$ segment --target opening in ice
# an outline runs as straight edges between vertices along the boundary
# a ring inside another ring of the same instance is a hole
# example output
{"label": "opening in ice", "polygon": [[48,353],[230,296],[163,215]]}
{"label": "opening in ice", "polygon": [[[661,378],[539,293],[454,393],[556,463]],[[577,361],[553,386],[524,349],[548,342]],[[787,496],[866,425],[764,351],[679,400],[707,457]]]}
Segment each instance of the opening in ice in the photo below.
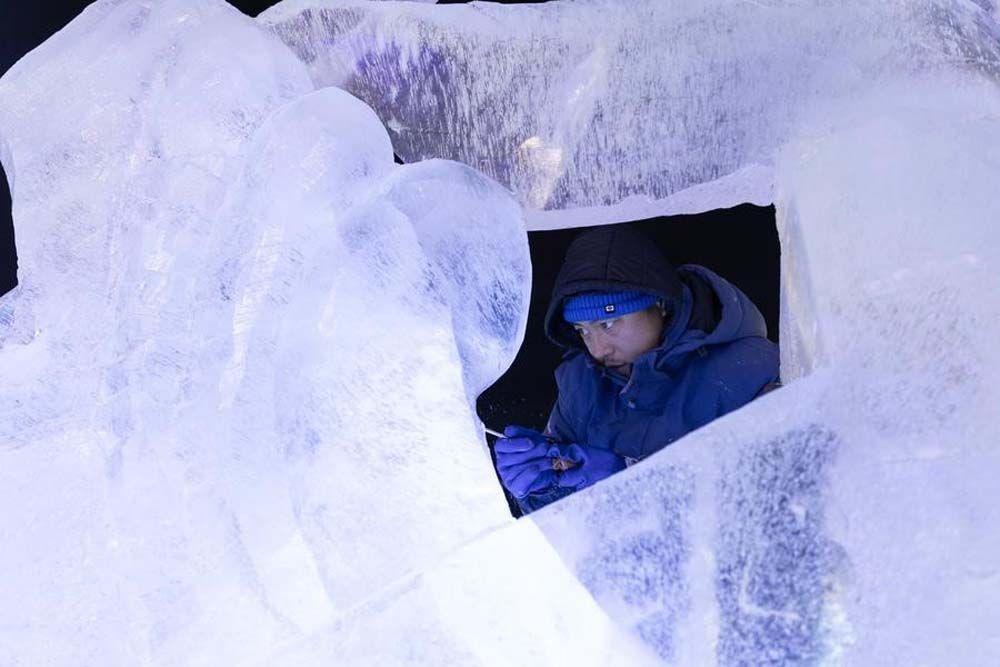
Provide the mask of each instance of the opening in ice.
{"label": "opening in ice", "polygon": [[17,285],[16,271],[17,267],[17,259],[11,207],[11,199],[6,174],[0,166],[0,298]]}
{"label": "opening in ice", "polygon": [[[708,268],[732,283],[747,295],[764,315],[769,340],[778,343],[780,252],[773,206],[743,205],[688,215],[662,216],[628,223],[652,240],[674,266],[697,264]],[[506,424],[519,424],[543,430],[558,394],[553,374],[565,353],[545,337],[543,322],[557,274],[569,245],[583,230],[579,227],[528,232],[532,269],[531,301],[524,341],[512,365],[494,384],[481,394],[477,402],[478,415],[490,430],[502,431]],[[522,511],[508,492],[508,502],[514,516],[520,516]],[[494,437],[487,438],[492,448]]]}

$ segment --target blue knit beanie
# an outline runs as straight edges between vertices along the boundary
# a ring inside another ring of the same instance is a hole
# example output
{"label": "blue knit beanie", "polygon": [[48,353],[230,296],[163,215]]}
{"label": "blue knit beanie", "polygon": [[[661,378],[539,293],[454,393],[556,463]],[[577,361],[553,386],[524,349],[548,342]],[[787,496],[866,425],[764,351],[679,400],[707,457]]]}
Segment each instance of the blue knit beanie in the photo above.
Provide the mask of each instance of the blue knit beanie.
{"label": "blue knit beanie", "polygon": [[610,319],[634,312],[643,310],[655,304],[657,300],[656,296],[636,290],[626,290],[607,292],[586,292],[567,297],[563,303],[563,318],[568,322],[578,322]]}

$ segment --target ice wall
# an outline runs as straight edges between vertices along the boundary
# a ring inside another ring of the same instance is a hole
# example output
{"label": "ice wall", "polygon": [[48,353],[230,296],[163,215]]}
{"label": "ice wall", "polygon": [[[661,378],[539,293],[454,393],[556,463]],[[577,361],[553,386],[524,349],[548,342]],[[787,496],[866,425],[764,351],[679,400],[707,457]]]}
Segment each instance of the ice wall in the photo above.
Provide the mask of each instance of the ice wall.
{"label": "ice wall", "polygon": [[[439,638],[424,647],[425,631],[383,626],[381,639],[366,633],[352,665],[388,636],[403,658],[408,646],[489,661],[475,641],[447,630],[457,619],[514,638],[522,635],[509,608],[464,608],[465,592],[494,600],[493,585],[519,590],[502,576],[455,591],[423,571],[449,557],[452,569],[477,565],[482,551],[456,552],[461,546],[512,522],[472,408],[474,397],[510,363],[522,336],[531,279],[521,211],[509,192],[462,164],[437,160],[397,168],[385,129],[367,106],[337,88],[315,91],[304,68],[278,40],[221,1],[189,0],[162,3],[99,1],[0,79],[0,146],[12,189],[22,271],[19,287],[0,302],[0,531],[0,656],[12,664],[109,665],[286,664],[277,655],[295,644],[296,664],[329,664],[331,655],[309,649],[317,637],[355,632],[357,612],[406,594]],[[645,650],[614,625],[552,554],[539,572],[551,598],[537,637],[561,637],[560,623],[605,628],[580,648],[598,656],[625,644],[640,664]],[[524,528],[492,539],[533,554],[542,539]],[[557,642],[509,646],[511,658],[552,658]]]}
{"label": "ice wall", "polygon": [[[0,79],[0,157],[12,182],[21,286],[0,301],[0,564],[0,654],[16,664],[724,664],[990,664],[996,661],[1000,518],[996,490],[997,264],[998,96],[996,8],[985,2],[826,2],[566,3],[516,7],[437,7],[412,3],[283,3],[254,23],[216,0],[101,1]],[[790,385],[711,425],[615,478],[517,523],[508,520],[470,402],[510,361],[523,333],[529,272],[521,211],[509,193],[478,171],[512,187],[536,228],[774,199],[782,241],[782,373]],[[338,90],[314,88],[339,82],[372,108]],[[392,147],[411,165],[393,167]]]}
{"label": "ice wall", "polygon": [[515,189],[535,229],[715,208],[746,200],[776,203],[782,242],[782,373],[789,387],[699,432],[622,476],[532,517],[603,607],[668,661],[680,664],[986,664],[1000,653],[991,623],[999,602],[996,499],[987,481],[997,466],[996,440],[997,310],[996,164],[1000,36],[991,2],[711,2],[563,3],[513,9],[492,5],[440,8],[312,0],[286,0],[260,19],[296,51],[317,83],[343,85],[377,110],[403,160],[445,155],[476,166]]}
{"label": "ice wall", "polygon": [[992,222],[1000,212],[993,190],[998,174],[1000,99],[995,82],[957,77],[906,80],[808,115],[776,156],[777,206],[783,246],[783,368],[788,386],[689,436],[637,467],[530,517],[606,610],[631,627],[670,664],[779,665],[968,665],[993,664],[1000,654],[994,619],[1000,606],[1000,515],[993,478],[1000,462],[996,427],[998,352],[1000,238]]}
{"label": "ice wall", "polygon": [[387,124],[396,152],[406,161],[445,156],[474,166],[517,191],[533,228],[550,228],[692,212],[749,201],[768,205],[773,199],[773,155],[810,106],[863,90],[877,82],[932,70],[977,69],[995,76],[1000,70],[1000,44],[995,21],[963,0],[807,2],[713,0],[696,2],[654,1],[630,2],[627,8],[615,1],[561,2],[513,8],[495,4],[437,7],[407,3],[367,3],[362,0],[285,0],[258,17],[299,54],[317,85],[340,85],[368,103]]}

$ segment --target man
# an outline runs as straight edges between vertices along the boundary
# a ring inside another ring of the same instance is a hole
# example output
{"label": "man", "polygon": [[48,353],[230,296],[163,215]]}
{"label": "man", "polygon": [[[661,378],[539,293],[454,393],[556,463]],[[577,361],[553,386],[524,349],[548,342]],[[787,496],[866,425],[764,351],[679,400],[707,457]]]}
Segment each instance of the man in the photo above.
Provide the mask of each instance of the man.
{"label": "man", "polygon": [[568,351],[555,373],[559,395],[544,433],[518,426],[509,426],[494,445],[500,479],[526,513],[592,484],[657,451],[691,431],[743,405],[778,383],[778,349],[766,336],[766,325],[760,312],[743,292],[705,267],[694,265],[673,268],[652,242],[628,226],[620,225],[589,229],[574,240],[557,277],[545,319],[546,336]]}

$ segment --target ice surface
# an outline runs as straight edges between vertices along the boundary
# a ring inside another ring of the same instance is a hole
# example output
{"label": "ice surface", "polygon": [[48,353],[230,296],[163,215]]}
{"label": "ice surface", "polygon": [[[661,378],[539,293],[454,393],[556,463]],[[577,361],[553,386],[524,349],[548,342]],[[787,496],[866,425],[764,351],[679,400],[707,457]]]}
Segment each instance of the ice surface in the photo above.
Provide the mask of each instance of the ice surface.
{"label": "ice surface", "polygon": [[520,341],[531,284],[521,210],[508,192],[463,165],[438,160],[396,168],[387,135],[370,108],[338,89],[314,91],[303,67],[280,42],[223,2],[99,3],[4,76],[0,89],[4,165],[12,178],[22,271],[19,289],[2,301],[0,422],[3,567],[0,652],[24,664],[245,664],[329,624],[389,583],[420,570],[478,536],[511,521],[471,406],[476,395],[508,366]]}
{"label": "ice surface", "polygon": [[[514,189],[529,208],[530,227],[549,228],[697,211],[749,201],[769,205],[774,153],[810,108],[869,87],[874,82],[934,70],[977,69],[995,76],[1000,72],[1000,43],[995,21],[962,0],[807,2],[713,0],[694,2],[652,0],[622,4],[611,0],[554,3],[514,8],[489,3],[450,7],[340,0],[284,0],[259,17],[305,61],[316,85],[341,85],[373,107],[386,124],[397,153],[407,162],[430,157],[449,157],[474,166]],[[728,189],[711,188],[675,201],[673,195],[728,175]],[[571,208],[576,221],[562,211]]]}
{"label": "ice surface", "polygon": [[[996,490],[998,377],[1000,109],[997,11],[994,2],[734,2],[564,3],[511,7],[286,0],[254,22],[217,0],[100,1],[0,79],[0,156],[12,184],[21,286],[0,301],[0,601],[0,654],[14,664],[384,664],[981,665],[1000,660],[1000,499]],[[787,386],[691,435],[638,466],[514,524],[507,515],[472,408],[474,397],[510,363],[523,334],[530,278],[524,226],[551,227],[726,205],[745,199],[775,202],[782,245],[782,373]]]}

